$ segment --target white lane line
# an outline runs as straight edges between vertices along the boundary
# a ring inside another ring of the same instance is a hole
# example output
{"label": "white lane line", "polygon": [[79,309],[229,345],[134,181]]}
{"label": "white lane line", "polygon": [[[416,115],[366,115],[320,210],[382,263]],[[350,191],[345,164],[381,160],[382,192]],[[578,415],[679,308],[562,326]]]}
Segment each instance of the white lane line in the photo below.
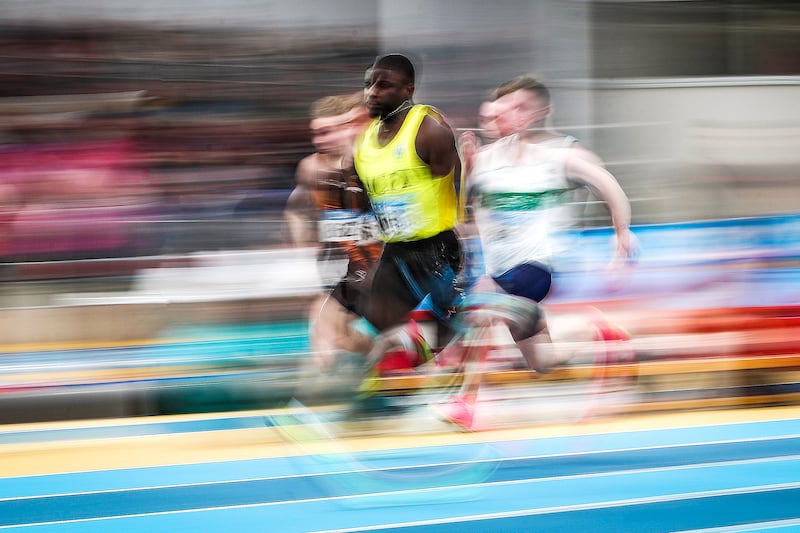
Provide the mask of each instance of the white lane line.
{"label": "white lane line", "polygon": [[[784,484],[761,485],[720,490],[682,493],[644,498],[634,498],[593,503],[518,510],[505,512],[479,514],[463,516],[356,527],[344,529],[317,530],[309,533],[348,533],[379,530],[389,528],[412,527],[430,525],[445,524],[539,515],[637,505],[678,501],[731,495],[761,493],[800,488],[800,483],[782,483]],[[245,504],[236,506],[214,507],[186,510],[146,513],[94,518],[6,525],[0,527],[2,529],[43,526],[48,525],[59,525],[117,519],[121,519],[170,515],[209,511],[231,510],[273,505],[274,504]],[[341,500],[350,497],[338,497],[320,498],[307,501]],[[382,493],[376,495],[386,495],[394,493]]]}
{"label": "white lane line", "polygon": [[509,512],[489,513],[449,518],[402,522],[349,528],[345,529],[317,530],[309,533],[348,533],[380,530],[388,528],[414,527],[430,525],[446,524],[540,515],[627,506],[688,500],[732,495],[771,492],[789,489],[800,488],[800,482],[747,487],[731,489],[673,494],[669,495],[643,498],[635,498],[587,504],[570,505],[536,509],[527,509]]}
{"label": "white lane line", "polygon": [[[773,484],[672,494],[661,496],[615,500],[596,503],[533,509],[438,519],[421,523],[419,525],[467,521],[500,517],[524,516],[530,514],[545,514],[570,510],[577,510],[682,500],[723,495],[741,494],[753,492],[764,492],[800,488],[800,482]],[[4,525],[0,529],[46,525],[51,525],[142,517],[180,514],[196,512],[279,506],[292,504],[382,497],[420,494],[453,490],[453,486],[440,486],[417,489],[394,490],[359,494],[331,496],[294,500],[217,506],[86,518]],[[571,480],[676,471],[697,468],[744,465],[789,460],[800,460],[800,455],[782,457],[725,462],[715,462],[693,465],[624,470],[600,473],[582,474],[535,479],[524,479],[483,483],[459,484],[458,488],[481,488],[497,486],[519,485],[540,483],[557,480]],[[384,524],[380,526],[368,526],[364,531],[399,526],[395,524]],[[362,531],[358,529],[349,528],[345,530],[330,530],[331,533],[335,531]]]}
{"label": "white lane line", "polygon": [[762,531],[770,529],[796,528],[800,529],[800,519],[788,519],[786,520],[781,520],[761,522],[756,522],[732,526],[687,530],[677,531],[674,533],[740,533],[756,531]]}
{"label": "white lane line", "polygon": [[[0,502],[11,501],[106,494],[203,486],[223,485],[233,483],[241,483],[337,475],[388,473],[417,468],[441,468],[471,465],[500,464],[509,462],[584,456],[589,457],[597,455],[712,445],[719,445],[741,443],[752,443],[800,438],[800,434],[782,436],[733,439],[695,443],[678,443],[674,444],[561,453],[473,459],[460,461],[414,463],[392,466],[382,466],[366,467],[364,461],[345,452],[337,452],[323,456],[336,455],[327,459],[329,465],[352,468],[282,475],[156,485],[84,491],[22,496],[0,497]],[[527,481],[538,481],[587,477],[619,472],[632,473],[711,466],[745,464],[756,462],[779,460],[789,460],[800,458],[800,454],[717,462],[688,463],[664,467],[657,467],[561,476],[553,476],[523,480]],[[7,478],[7,480],[22,479],[26,477],[40,478],[44,476],[26,476],[18,478]],[[145,467],[148,469],[169,467]],[[46,474],[49,476],[70,474]]]}

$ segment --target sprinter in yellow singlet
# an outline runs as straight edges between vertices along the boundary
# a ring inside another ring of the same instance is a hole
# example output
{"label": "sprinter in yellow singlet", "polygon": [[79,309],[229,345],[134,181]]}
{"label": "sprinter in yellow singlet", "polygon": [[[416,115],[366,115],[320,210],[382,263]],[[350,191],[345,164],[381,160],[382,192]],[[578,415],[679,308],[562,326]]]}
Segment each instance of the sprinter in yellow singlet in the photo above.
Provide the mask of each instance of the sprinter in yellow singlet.
{"label": "sprinter in yellow singlet", "polygon": [[372,120],[356,142],[354,149],[354,164],[357,175],[371,202],[385,246],[374,272],[371,289],[356,305],[356,311],[379,333],[405,323],[408,314],[428,295],[435,313],[444,319],[457,295],[455,279],[461,268],[462,256],[460,245],[454,230],[457,220],[457,203],[456,180],[461,174],[461,166],[453,131],[439,112],[432,107],[413,103],[415,84],[414,67],[409,59],[399,53],[379,57],[370,68],[365,83],[365,104]]}

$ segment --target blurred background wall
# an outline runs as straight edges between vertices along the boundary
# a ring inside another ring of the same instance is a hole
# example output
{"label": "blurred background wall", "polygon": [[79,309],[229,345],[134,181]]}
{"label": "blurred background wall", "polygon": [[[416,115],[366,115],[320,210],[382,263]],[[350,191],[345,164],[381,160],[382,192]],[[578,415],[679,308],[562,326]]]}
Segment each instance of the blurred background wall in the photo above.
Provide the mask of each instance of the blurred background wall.
{"label": "blurred background wall", "polygon": [[[533,72],[552,87],[555,105],[552,124],[598,152],[632,197],[635,223],[667,222],[776,214],[796,211],[800,160],[797,99],[800,86],[800,7],[794,1],[716,0],[665,1],[511,0],[409,0],[403,3],[364,0],[232,1],[6,0],[0,7],[0,196],[3,208],[0,253],[8,262],[178,254],[201,250],[284,246],[289,243],[280,214],[293,181],[295,164],[310,151],[307,108],[316,97],[360,89],[364,69],[380,52],[401,51],[414,56],[421,72],[416,99],[439,106],[459,129],[475,127],[478,106],[491,88],[520,73]],[[587,212],[587,225],[608,224],[605,211],[597,206]]]}
{"label": "blurred background wall", "polygon": [[[473,126],[475,110],[488,90],[519,73],[534,72],[553,88],[555,107],[552,124],[599,152],[634,200],[634,219],[641,224],[796,212],[800,190],[796,179],[800,165],[800,112],[794,103],[800,95],[800,6],[794,1],[755,2],[722,0],[672,1],[514,1],[482,2],[473,0],[428,2],[421,0],[406,3],[402,11],[382,2],[379,36],[382,49],[411,49],[423,58],[425,72],[420,94],[456,116],[462,126]],[[607,224],[604,211],[596,209],[589,212],[590,222]]]}

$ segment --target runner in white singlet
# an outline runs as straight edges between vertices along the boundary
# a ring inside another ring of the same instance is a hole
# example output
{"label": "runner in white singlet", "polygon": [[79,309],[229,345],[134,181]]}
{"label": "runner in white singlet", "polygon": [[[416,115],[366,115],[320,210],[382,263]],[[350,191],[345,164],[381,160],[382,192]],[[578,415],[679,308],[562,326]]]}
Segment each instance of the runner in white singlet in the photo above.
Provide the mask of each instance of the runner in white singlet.
{"label": "runner in white singlet", "polygon": [[[604,167],[598,156],[577,144],[576,139],[547,129],[547,120],[551,110],[549,89],[533,78],[522,76],[503,85],[494,92],[495,127],[506,136],[476,151],[471,159],[471,169],[467,182],[488,276],[477,284],[476,290],[502,293],[536,302],[542,301],[551,289],[553,260],[564,252],[555,236],[574,223],[575,193],[586,188],[606,204],[610,213],[615,233],[615,257],[625,261],[635,253],[635,239],[630,231],[630,205],[627,197],[614,177]],[[564,362],[568,356],[552,349],[547,324],[541,312],[533,311],[529,320],[507,324],[513,338],[529,366],[536,371],[547,372],[554,365]],[[470,428],[481,372],[468,374],[461,394],[436,410],[441,416],[466,428]]]}

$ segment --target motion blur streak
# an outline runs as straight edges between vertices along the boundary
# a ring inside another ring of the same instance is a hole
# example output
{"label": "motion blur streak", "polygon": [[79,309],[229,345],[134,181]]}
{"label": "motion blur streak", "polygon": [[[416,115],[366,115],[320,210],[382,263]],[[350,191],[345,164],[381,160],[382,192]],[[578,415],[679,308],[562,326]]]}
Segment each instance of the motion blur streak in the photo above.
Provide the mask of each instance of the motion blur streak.
{"label": "motion blur streak", "polygon": [[[282,405],[303,386],[309,354],[306,309],[321,287],[313,249],[292,248],[282,213],[298,160],[312,152],[306,110],[316,98],[360,90],[365,70],[379,53],[403,50],[419,65],[417,99],[441,108],[457,130],[476,129],[478,107],[491,88],[521,73],[536,72],[553,90],[553,126],[599,153],[632,200],[634,229],[641,243],[639,262],[621,273],[599,271],[610,257],[608,214],[590,198],[576,231],[565,236],[574,252],[558,273],[549,308],[556,326],[597,307],[630,332],[640,360],[637,388],[630,410],[696,408],[797,402],[800,227],[800,107],[796,106],[800,73],[800,5],[790,1],[646,1],[408,0],[400,10],[389,0],[208,1],[130,2],[119,0],[6,0],[0,7],[0,398],[2,422],[239,409]],[[322,404],[347,397],[347,375],[318,378],[314,400]],[[496,371],[507,372],[510,363],[496,350]],[[646,366],[668,360],[676,366]]]}

